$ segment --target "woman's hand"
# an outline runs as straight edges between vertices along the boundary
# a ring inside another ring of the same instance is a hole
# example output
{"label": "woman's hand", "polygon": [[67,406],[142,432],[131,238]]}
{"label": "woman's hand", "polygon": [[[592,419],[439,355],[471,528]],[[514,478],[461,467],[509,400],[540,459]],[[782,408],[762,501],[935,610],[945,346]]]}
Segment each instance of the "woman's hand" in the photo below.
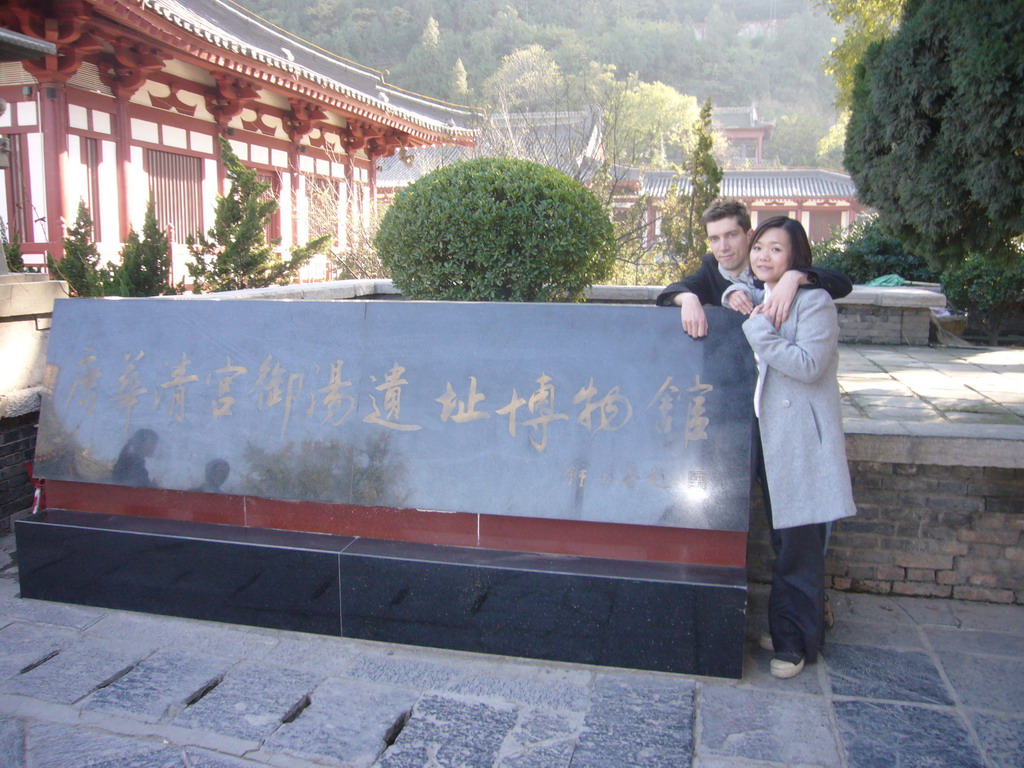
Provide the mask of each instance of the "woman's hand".
{"label": "woman's hand", "polygon": [[725,304],[731,309],[745,315],[750,315],[754,308],[752,300],[749,294],[742,290],[734,290],[725,296]]}

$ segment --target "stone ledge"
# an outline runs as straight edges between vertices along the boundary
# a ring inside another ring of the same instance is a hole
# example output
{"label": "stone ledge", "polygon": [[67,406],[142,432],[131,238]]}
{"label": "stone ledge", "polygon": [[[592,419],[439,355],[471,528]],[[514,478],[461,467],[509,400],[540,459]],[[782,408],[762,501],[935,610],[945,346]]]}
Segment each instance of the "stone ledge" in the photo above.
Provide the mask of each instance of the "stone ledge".
{"label": "stone ledge", "polygon": [[393,285],[392,280],[379,279],[347,280],[314,283],[304,283],[208,294],[187,294],[169,299],[206,300],[300,300],[323,301],[366,298],[376,296],[401,298],[401,294]]}
{"label": "stone ledge", "polygon": [[887,307],[918,308],[945,307],[946,301],[944,294],[924,288],[912,287],[883,287],[856,285],[848,296],[835,300],[838,306],[862,305]]}
{"label": "stone ledge", "polygon": [[844,423],[848,460],[950,466],[1024,468],[1024,427],[1004,425],[958,424],[879,421],[868,419],[847,419]]}
{"label": "stone ledge", "polygon": [[15,273],[0,276],[0,318],[9,318],[48,315],[52,314],[54,299],[68,297],[68,287],[65,281],[50,280],[47,275],[31,273]]}
{"label": "stone ledge", "polygon": [[43,386],[37,386],[7,392],[0,394],[0,419],[15,418],[39,411],[43,392]]}

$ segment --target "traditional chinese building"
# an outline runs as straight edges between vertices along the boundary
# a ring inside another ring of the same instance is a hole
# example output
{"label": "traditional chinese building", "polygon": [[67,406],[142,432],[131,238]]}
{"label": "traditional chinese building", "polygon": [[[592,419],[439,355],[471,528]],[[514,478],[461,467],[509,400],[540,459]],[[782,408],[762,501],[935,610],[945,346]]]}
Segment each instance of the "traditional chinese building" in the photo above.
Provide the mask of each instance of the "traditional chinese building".
{"label": "traditional chinese building", "polygon": [[[807,230],[811,243],[825,239],[835,230],[847,227],[868,210],[858,200],[856,187],[851,177],[841,172],[810,168],[760,168],[756,169],[724,169],[720,192],[721,196],[740,199],[748,205],[754,226],[768,217],[783,215],[799,220]],[[629,207],[640,193],[648,196],[648,232],[652,241],[660,236],[661,208],[672,184],[681,184],[684,190],[688,188],[688,181],[677,177],[673,171],[638,171],[618,184],[622,193],[617,200],[616,206]]]}
{"label": "traditional chinese building", "polygon": [[[10,144],[8,168],[0,168],[0,217],[20,239],[27,266],[43,265],[46,251],[59,255],[65,226],[72,222],[82,199],[95,222],[94,236],[104,258],[114,259],[131,226],[140,230],[148,198],[154,198],[158,221],[171,232],[175,278],[184,275],[185,237],[211,226],[216,194],[226,191],[217,137],[226,136],[242,161],[270,185],[281,206],[268,232],[286,248],[330,231],[343,249],[351,227],[369,219],[375,199],[377,161],[404,148],[474,143],[473,111],[411,94],[385,82],[381,73],[334,56],[279,29],[228,0],[6,0],[0,10],[0,27],[55,44],[57,55],[0,63],[0,96],[11,104],[0,120],[0,133]],[[325,259],[306,268],[304,279],[324,279],[329,270]]]}
{"label": "traditional chinese building", "polygon": [[764,162],[764,143],[770,140],[775,123],[761,121],[757,115],[756,104],[742,107],[717,107],[713,109],[713,128],[725,137],[727,144],[727,160],[730,165],[741,166],[761,166]]}

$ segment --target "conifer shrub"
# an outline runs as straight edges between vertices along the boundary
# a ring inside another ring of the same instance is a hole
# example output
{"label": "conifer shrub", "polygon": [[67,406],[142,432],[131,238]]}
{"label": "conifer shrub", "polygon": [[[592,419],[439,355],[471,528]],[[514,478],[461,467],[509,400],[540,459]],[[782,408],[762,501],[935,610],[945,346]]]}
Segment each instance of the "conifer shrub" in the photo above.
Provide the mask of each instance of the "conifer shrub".
{"label": "conifer shrub", "polygon": [[814,261],[816,265],[843,272],[855,283],[862,284],[884,275],[897,274],[906,280],[921,282],[938,282],[938,276],[931,268],[925,259],[911,252],[897,239],[885,233],[880,226],[877,217],[871,216],[857,221],[848,228],[815,245],[814,250]]}
{"label": "conifer shrub", "polygon": [[384,216],[374,242],[382,262],[405,297],[412,299],[502,301],[580,301],[585,289],[610,275],[615,259],[613,228],[598,199],[578,182],[552,168],[524,160],[497,158],[480,158],[441,167],[400,191]]}
{"label": "conifer shrub", "polygon": [[954,305],[967,311],[990,345],[997,344],[1000,334],[1010,321],[1024,312],[1024,254],[1018,249],[1012,248],[994,257],[990,254],[970,254],[962,261],[947,268],[942,274],[942,291]]}

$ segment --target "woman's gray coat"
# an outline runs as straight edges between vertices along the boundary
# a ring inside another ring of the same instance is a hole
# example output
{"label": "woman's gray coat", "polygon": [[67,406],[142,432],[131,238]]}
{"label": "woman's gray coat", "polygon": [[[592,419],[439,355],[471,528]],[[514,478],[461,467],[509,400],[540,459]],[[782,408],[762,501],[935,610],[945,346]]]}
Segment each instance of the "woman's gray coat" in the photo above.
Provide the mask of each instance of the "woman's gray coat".
{"label": "woman's gray coat", "polygon": [[759,359],[760,411],[759,423],[775,528],[782,528],[827,522],[855,514],[842,422],[837,374],[838,362],[838,320],[834,303],[824,290],[805,289],[798,291],[788,318],[777,331],[765,315],[750,316],[743,324],[743,331]]}

